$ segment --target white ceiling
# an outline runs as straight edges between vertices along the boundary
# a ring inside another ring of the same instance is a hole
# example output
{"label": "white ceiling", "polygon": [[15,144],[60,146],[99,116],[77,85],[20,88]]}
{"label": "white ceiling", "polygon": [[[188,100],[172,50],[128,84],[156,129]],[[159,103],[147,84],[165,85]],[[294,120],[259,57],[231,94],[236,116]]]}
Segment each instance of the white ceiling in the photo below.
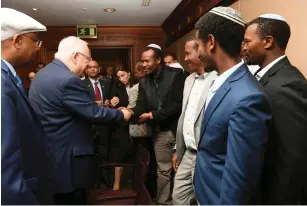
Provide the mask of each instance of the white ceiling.
{"label": "white ceiling", "polygon": [[[72,26],[78,24],[95,24],[103,26],[160,26],[167,17],[168,17],[181,1],[182,0],[151,0],[150,6],[141,6],[143,0],[2,0],[1,7],[7,7],[15,9],[25,13],[29,15],[44,24],[50,26],[54,25],[59,26]],[[116,13],[107,13],[102,10],[106,8],[116,8]],[[38,8],[38,10],[34,12],[33,8]],[[83,11],[85,7],[88,11]]]}

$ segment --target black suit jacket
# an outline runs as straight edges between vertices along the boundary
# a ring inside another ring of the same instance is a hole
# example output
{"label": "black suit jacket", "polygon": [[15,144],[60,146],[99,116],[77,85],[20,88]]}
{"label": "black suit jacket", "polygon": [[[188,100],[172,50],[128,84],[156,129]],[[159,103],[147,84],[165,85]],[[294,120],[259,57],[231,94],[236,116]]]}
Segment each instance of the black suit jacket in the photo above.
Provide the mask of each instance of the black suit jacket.
{"label": "black suit jacket", "polygon": [[260,80],[271,103],[273,115],[271,129],[269,134],[268,145],[263,176],[263,204],[297,204],[299,197],[302,193],[303,188],[306,186],[307,166],[307,82],[305,78],[297,68],[291,65],[291,64],[286,56],[273,66]]}
{"label": "black suit jacket", "polygon": [[[157,79],[159,87],[159,95],[157,94],[154,82],[154,77],[151,75],[146,75],[140,80],[139,85],[139,89],[138,98],[136,106],[133,110],[135,114],[135,117],[138,117],[144,113],[152,112],[153,118],[154,119],[149,122],[154,132],[158,124],[160,131],[165,131],[170,130],[174,132],[176,130],[177,122],[180,116],[181,112],[183,96],[183,91],[185,79],[188,75],[187,73],[183,73],[181,69],[172,68],[165,66],[162,70]],[[160,98],[161,105],[161,109],[158,109],[158,98]]]}
{"label": "black suit jacket", "polygon": [[[110,99],[111,86],[110,83],[100,79],[98,79],[99,82],[101,86],[103,97],[104,102],[105,100]],[[95,101],[95,90],[89,78],[87,77],[83,80],[85,83],[87,88],[88,88],[91,95],[94,101]]]}
{"label": "black suit jacket", "polygon": [[126,89],[126,87],[118,81],[114,81],[114,82],[111,87],[111,92],[110,99],[114,98],[112,97],[117,97],[119,98],[119,102],[117,106],[115,107],[127,107],[129,103],[129,100],[128,95]]}

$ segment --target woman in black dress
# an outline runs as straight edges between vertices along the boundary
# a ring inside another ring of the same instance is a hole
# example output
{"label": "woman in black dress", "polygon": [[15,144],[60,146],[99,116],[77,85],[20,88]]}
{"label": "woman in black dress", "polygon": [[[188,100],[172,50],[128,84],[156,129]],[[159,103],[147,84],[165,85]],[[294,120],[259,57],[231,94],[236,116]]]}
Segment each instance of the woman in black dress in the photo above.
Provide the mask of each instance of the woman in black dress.
{"label": "woman in black dress", "polygon": [[[131,82],[130,71],[125,68],[121,64],[115,65],[115,74],[118,78],[119,81],[115,81],[111,89],[111,99],[110,103],[113,108],[123,107],[127,107],[129,103],[129,92],[133,85]],[[129,133],[129,122],[124,121],[117,125],[115,135],[119,141],[119,153],[114,158],[116,163],[124,163],[129,160],[133,154],[133,148]],[[120,183],[121,175],[123,171],[123,167],[115,167],[115,177],[114,181],[113,190],[120,190]]]}

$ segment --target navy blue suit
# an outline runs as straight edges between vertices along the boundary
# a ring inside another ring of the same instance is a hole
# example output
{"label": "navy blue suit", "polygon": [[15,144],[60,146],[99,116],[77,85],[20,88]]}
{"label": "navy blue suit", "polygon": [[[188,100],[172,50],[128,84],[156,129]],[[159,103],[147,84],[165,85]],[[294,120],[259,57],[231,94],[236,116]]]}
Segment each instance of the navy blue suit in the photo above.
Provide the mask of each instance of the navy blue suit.
{"label": "navy blue suit", "polygon": [[51,164],[44,139],[45,139],[45,134],[39,120],[28,101],[25,93],[17,85],[17,81],[13,74],[5,63],[1,60],[1,204],[13,204],[17,205],[24,204],[53,204],[52,193],[52,182],[50,173]]}
{"label": "navy blue suit", "polygon": [[91,127],[93,123],[116,122],[123,119],[123,113],[118,110],[105,108],[96,104],[91,97],[90,94],[83,81],[72,73],[65,64],[56,59],[39,72],[38,72],[31,84],[29,99],[31,104],[38,115],[47,134],[48,149],[51,154],[52,163],[54,167],[53,174],[55,181],[55,193],[68,193],[78,188],[88,188],[93,184],[94,170],[94,147],[91,132]]}
{"label": "navy blue suit", "polygon": [[226,80],[216,92],[207,107],[204,115],[198,148],[194,180],[195,192],[198,200],[201,205],[206,204],[227,204],[231,205],[252,203],[252,198],[259,193],[259,185],[263,164],[263,159],[265,148],[268,138],[268,127],[271,117],[271,110],[269,102],[260,85],[252,74],[248,71],[247,67],[244,63]]}

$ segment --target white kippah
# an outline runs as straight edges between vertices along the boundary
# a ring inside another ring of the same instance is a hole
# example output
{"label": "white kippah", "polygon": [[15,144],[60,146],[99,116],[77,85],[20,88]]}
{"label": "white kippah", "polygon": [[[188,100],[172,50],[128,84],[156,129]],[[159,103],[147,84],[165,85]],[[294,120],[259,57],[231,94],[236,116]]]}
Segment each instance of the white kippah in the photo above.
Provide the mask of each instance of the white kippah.
{"label": "white kippah", "polygon": [[162,50],[160,46],[156,44],[150,44],[146,47],[150,47],[155,48],[161,50]]}
{"label": "white kippah", "polygon": [[0,12],[1,20],[1,41],[7,40],[8,39],[12,37],[16,34],[22,34],[34,32],[47,31],[46,27],[31,17],[25,14],[13,9],[9,8],[1,8]]}
{"label": "white kippah", "polygon": [[209,11],[210,12],[228,19],[234,22],[243,26],[244,28],[244,21],[241,13],[234,9],[230,7],[225,7],[219,6],[214,8]]}
{"label": "white kippah", "polygon": [[286,19],[282,16],[277,14],[263,14],[258,17],[263,18],[276,20],[285,21],[286,23]]}

